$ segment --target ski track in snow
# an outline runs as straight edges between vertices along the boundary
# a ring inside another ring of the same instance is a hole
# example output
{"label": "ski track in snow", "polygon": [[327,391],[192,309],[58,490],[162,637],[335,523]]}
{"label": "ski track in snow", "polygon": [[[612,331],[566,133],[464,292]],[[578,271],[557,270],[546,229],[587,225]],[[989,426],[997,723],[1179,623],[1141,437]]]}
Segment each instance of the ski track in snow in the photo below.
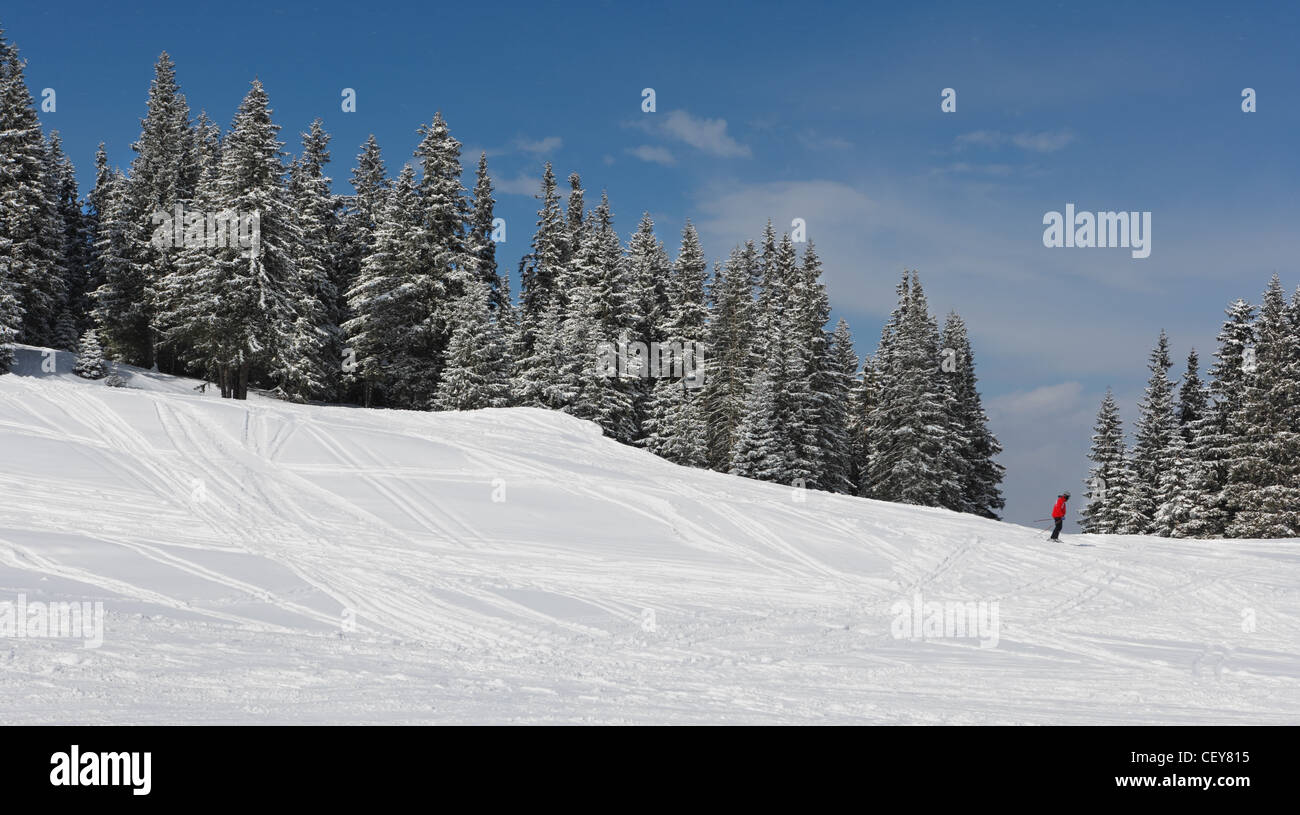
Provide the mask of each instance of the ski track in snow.
{"label": "ski track in snow", "polygon": [[[130,388],[112,389],[70,376],[71,355],[58,354],[56,373],[40,375],[40,350],[20,346],[17,374],[0,377],[0,599],[103,601],[106,611],[103,647],[88,650],[76,639],[0,638],[0,723],[653,723],[1298,723],[1300,707],[1299,541],[1177,541],[1143,537],[1068,536],[1091,547],[1046,543],[1040,531],[942,511],[808,492],[680,467],[601,437],[592,424],[532,408],[443,414],[289,405],[255,395],[241,403],[194,391],[192,381],[124,368]],[[895,639],[891,606],[917,593],[927,601],[998,602],[998,646],[981,649],[976,639]]]}

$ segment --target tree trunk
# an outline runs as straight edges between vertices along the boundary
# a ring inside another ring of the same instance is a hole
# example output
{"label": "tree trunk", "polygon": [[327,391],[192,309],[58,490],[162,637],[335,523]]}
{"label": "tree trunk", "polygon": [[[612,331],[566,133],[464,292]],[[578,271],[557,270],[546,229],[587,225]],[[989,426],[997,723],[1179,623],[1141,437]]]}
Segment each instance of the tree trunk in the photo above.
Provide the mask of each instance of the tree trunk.
{"label": "tree trunk", "polygon": [[247,400],[248,380],[250,366],[249,362],[245,361],[240,363],[239,372],[239,377],[235,399]]}

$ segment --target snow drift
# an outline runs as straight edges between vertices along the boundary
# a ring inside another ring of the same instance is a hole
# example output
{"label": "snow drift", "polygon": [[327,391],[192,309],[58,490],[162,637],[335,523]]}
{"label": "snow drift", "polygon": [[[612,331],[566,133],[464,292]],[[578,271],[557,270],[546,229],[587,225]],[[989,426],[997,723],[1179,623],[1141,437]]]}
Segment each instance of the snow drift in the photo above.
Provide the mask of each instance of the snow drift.
{"label": "snow drift", "polygon": [[[102,602],[103,645],[66,637],[0,637],[0,723],[478,722],[1295,723],[1300,705],[1300,550],[1294,541],[1186,541],[1117,536],[1071,536],[1072,545],[1047,543],[1042,531],[952,513],[799,490],[676,466],[602,437],[595,425],[533,408],[426,414],[287,404],[255,396],[239,403],[195,390],[196,382],[123,367],[124,389],[74,377],[72,354],[56,353],[52,372],[41,349],[19,346],[16,373],[0,377],[0,603]],[[984,611],[994,638],[921,624],[935,607]]]}

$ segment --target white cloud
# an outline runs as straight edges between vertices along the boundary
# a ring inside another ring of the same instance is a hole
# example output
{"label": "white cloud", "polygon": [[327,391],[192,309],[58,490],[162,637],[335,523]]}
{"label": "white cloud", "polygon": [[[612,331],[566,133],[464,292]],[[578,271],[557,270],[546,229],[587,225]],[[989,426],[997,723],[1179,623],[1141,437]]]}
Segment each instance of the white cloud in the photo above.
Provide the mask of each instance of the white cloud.
{"label": "white cloud", "polygon": [[1057,384],[1044,386],[1027,391],[1019,391],[998,396],[988,400],[987,405],[990,415],[1011,415],[1023,418],[1060,415],[1073,412],[1078,409],[1080,396],[1083,392],[1083,385],[1075,380]]}
{"label": "white cloud", "polygon": [[555,152],[563,146],[563,138],[558,136],[549,136],[536,140],[532,140],[520,135],[512,140],[509,145],[501,146],[482,146],[466,144],[462,146],[462,155],[467,157],[472,156],[476,158],[481,153],[485,153],[490,157],[496,157],[522,153],[526,153],[539,156]]}
{"label": "white cloud", "polygon": [[1054,152],[1064,148],[1074,140],[1074,134],[1068,130],[1048,131],[1036,133],[1021,133],[1012,137],[1012,141],[1017,147],[1035,152],[1046,153]]}
{"label": "white cloud", "polygon": [[875,213],[876,208],[867,196],[847,184],[831,181],[818,180],[798,182],[776,182],[761,184],[721,184],[701,194],[700,207],[705,216],[699,222],[700,231],[717,235],[730,242],[757,236],[769,216],[778,231],[789,230],[792,218],[803,218],[808,226],[809,234],[828,233],[833,229],[860,231],[862,219]]}
{"label": "white cloud", "polygon": [[955,141],[956,147],[960,149],[970,146],[988,148],[996,148],[1009,144],[1030,152],[1047,153],[1059,151],[1075,140],[1075,134],[1066,128],[1058,131],[1024,132],[1015,134],[1009,134],[998,131],[984,130],[969,132],[958,136]]}
{"label": "white cloud", "polygon": [[656,163],[666,166],[671,166],[676,164],[676,160],[670,151],[662,147],[646,145],[642,145],[637,147],[627,149],[626,152],[643,161],[647,162]]}
{"label": "white cloud", "polygon": [[527,173],[521,172],[513,178],[494,179],[494,187],[497,192],[515,195],[535,196],[541,191],[541,178],[528,175]]}
{"label": "white cloud", "polygon": [[561,148],[563,144],[563,139],[558,136],[551,136],[535,141],[531,141],[523,138],[519,138],[514,141],[514,146],[521,151],[534,154],[546,154],[551,153]]}
{"label": "white cloud", "polygon": [[743,157],[748,158],[753,155],[748,146],[739,143],[727,134],[727,122],[723,119],[711,119],[694,116],[684,110],[674,110],[666,115],[663,125],[663,132],[672,138],[685,143],[710,155],[725,158]]}
{"label": "white cloud", "polygon": [[970,145],[985,147],[997,147],[1006,142],[1006,135],[996,131],[980,130],[959,135],[956,139],[957,146],[962,147]]}

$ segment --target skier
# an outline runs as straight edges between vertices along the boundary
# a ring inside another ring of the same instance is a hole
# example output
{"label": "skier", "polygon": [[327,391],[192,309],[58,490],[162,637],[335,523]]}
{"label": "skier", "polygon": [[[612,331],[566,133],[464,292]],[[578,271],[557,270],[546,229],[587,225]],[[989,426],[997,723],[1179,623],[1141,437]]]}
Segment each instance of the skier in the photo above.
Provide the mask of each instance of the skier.
{"label": "skier", "polygon": [[1067,491],[1060,494],[1051,514],[1055,524],[1050,540],[1058,541],[1066,511],[1066,504],[1071,494]]}

